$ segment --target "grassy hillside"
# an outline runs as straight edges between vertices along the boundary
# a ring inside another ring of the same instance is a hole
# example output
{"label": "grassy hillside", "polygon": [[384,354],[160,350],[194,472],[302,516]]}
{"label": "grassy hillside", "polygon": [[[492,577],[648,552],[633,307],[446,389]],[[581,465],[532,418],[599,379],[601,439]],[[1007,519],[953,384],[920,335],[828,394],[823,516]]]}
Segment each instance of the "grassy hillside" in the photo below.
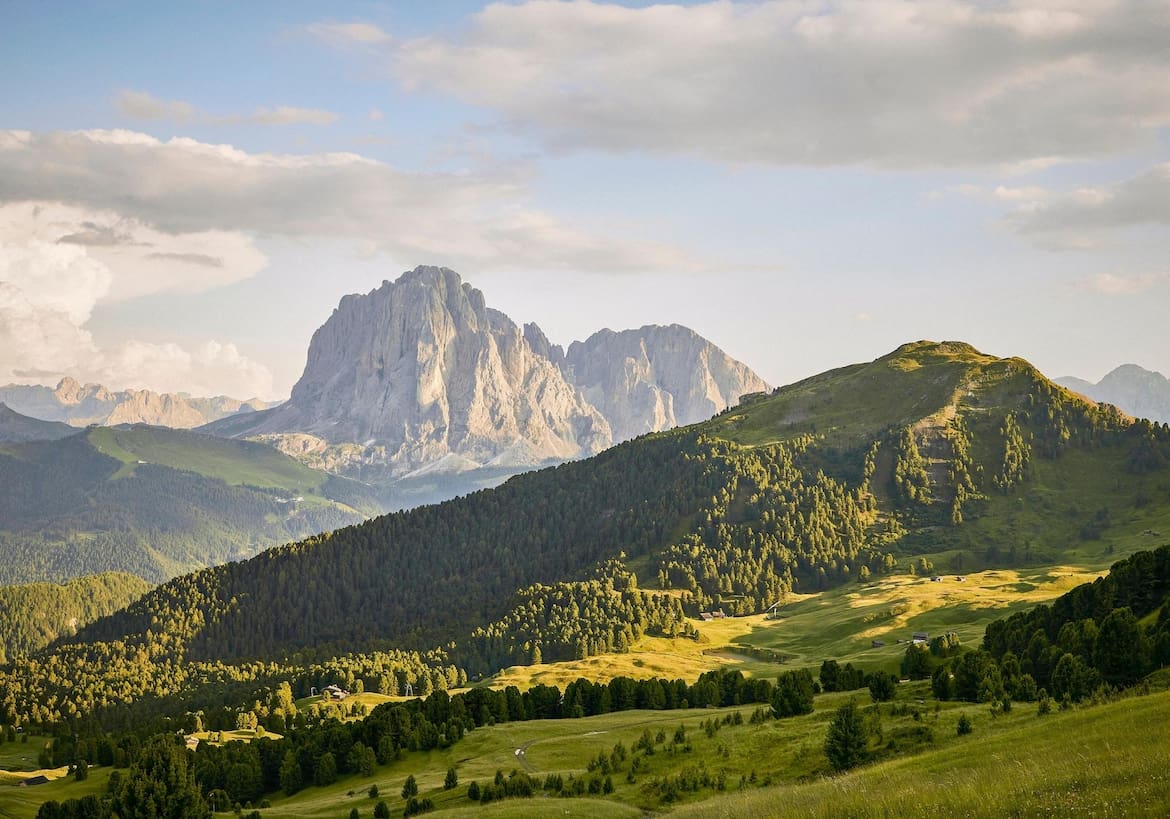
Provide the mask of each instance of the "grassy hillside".
{"label": "grassy hillside", "polygon": [[0,442],[20,442],[38,440],[56,440],[77,434],[78,430],[64,423],[45,421],[18,413],[0,401]]}
{"label": "grassy hillside", "polygon": [[202,567],[251,555],[266,547],[361,520],[379,510],[373,496],[363,485],[317,472],[267,447],[178,431],[138,426],[124,429],[95,428],[62,440],[0,445],[0,560],[0,584],[39,581],[61,581],[106,570],[129,572],[155,582]]}
{"label": "grassy hillside", "polygon": [[1170,782],[1165,773],[1170,762],[1170,694],[1161,694],[1038,718],[1033,715],[980,732],[939,750],[867,767],[845,776],[822,779],[809,783],[718,797],[674,812],[681,819],[688,817],[889,817],[1078,815],[1163,816],[1170,801]]}
{"label": "grassy hillside", "polygon": [[290,493],[320,490],[330,478],[326,473],[312,469],[270,447],[245,441],[238,441],[165,428],[137,425],[130,427],[100,427],[89,430],[87,436],[94,449],[121,462],[122,466],[115,475],[115,479],[132,475],[139,464],[154,464],[190,472],[222,481],[231,486],[247,486],[284,491]]}

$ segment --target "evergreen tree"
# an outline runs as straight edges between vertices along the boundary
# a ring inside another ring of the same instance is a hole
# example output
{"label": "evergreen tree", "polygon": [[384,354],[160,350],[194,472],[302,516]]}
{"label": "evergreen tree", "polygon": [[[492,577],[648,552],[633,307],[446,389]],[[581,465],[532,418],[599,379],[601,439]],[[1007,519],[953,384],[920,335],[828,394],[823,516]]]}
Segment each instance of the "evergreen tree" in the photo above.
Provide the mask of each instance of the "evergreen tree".
{"label": "evergreen tree", "polygon": [[121,781],[117,792],[112,794],[111,811],[121,817],[151,817],[155,819],[210,819],[210,810],[199,789],[190,762],[190,753],[171,736],[162,735],[148,740],[136,755],[126,777]]}
{"label": "evergreen tree", "polygon": [[292,795],[299,791],[303,785],[302,771],[294,751],[288,750],[284,756],[279,771],[279,781],[281,789],[288,795]]}
{"label": "evergreen tree", "polygon": [[777,685],[773,693],[771,702],[774,717],[781,718],[810,713],[813,711],[814,685],[811,673],[806,669],[783,672],[777,679]]}
{"label": "evergreen tree", "polygon": [[825,743],[825,753],[834,770],[839,771],[847,770],[863,763],[868,757],[868,731],[863,718],[852,700],[837,710],[829,728]]}
{"label": "evergreen tree", "polygon": [[957,725],[957,734],[961,736],[970,734],[973,730],[972,724],[969,718],[966,714],[960,716]]}
{"label": "evergreen tree", "polygon": [[413,775],[409,775],[406,780],[401,791],[401,795],[404,800],[418,795],[418,787],[416,779]]}
{"label": "evergreen tree", "polygon": [[1119,608],[1110,612],[1101,623],[1093,651],[1093,664],[1105,680],[1116,685],[1130,685],[1144,675],[1148,663],[1149,651],[1148,643],[1136,618],[1130,608]]}
{"label": "evergreen tree", "polygon": [[880,702],[892,700],[896,692],[897,679],[892,674],[880,670],[872,673],[869,677],[868,687],[872,698],[875,702]]}
{"label": "evergreen tree", "polygon": [[322,786],[331,784],[336,781],[338,771],[335,758],[331,752],[325,752],[318,759],[314,772],[314,784],[318,786]]}

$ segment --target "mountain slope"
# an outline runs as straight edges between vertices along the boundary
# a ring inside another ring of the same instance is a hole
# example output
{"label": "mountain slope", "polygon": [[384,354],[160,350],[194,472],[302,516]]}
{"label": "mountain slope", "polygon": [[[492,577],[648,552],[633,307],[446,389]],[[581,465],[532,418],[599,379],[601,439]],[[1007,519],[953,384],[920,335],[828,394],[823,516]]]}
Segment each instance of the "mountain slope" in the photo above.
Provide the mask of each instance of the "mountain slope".
{"label": "mountain slope", "polygon": [[0,401],[0,442],[20,442],[38,440],[58,440],[78,433],[77,429],[66,424],[41,420],[18,413]]}
{"label": "mountain slope", "polygon": [[[97,624],[83,636],[102,640],[138,631],[154,618],[174,623],[196,656],[255,656],[328,643],[353,646],[378,640],[425,649],[506,614],[511,594],[528,585],[584,577],[595,563],[623,554],[638,571],[639,585],[678,590],[689,613],[721,606],[730,613],[756,613],[794,590],[825,588],[871,572],[893,571],[906,556],[950,550],[974,567],[1008,559],[1009,545],[1038,557],[1067,551],[1109,529],[1109,508],[1068,509],[1042,500],[1035,501],[1036,528],[1016,511],[1022,499],[1042,493],[1061,499],[1069,482],[1095,503],[1131,507],[1140,492],[1152,497],[1170,459],[1170,434],[1094,406],[1052,384],[1023,360],[990,358],[963,344],[919,342],[875,361],[811,378],[696,426],[631,441],[591,459],[513,478],[502,487],[430,508],[390,516],[194,576],[150,594],[126,613]],[[194,630],[173,618],[197,607],[207,619]],[[995,553],[986,550],[989,526],[1000,539],[1019,538]],[[330,576],[319,576],[323,556],[332,554]]]}
{"label": "mountain slope", "polygon": [[62,636],[72,635],[78,628],[124,607],[150,589],[150,584],[135,575],[113,572],[76,579],[63,584],[38,583],[0,587],[0,665],[40,649]]}
{"label": "mountain slope", "polygon": [[111,570],[130,572],[155,582],[204,566],[253,554],[264,547],[357,521],[377,511],[376,502],[361,485],[311,469],[263,445],[215,438],[155,427],[94,428],[62,440],[0,445],[0,555],[0,583],[60,580]]}
{"label": "mountain slope", "polygon": [[1134,552],[1147,534],[1170,525],[1170,501],[1164,493],[1170,456],[1170,431],[1091,403],[1053,384],[1021,359],[994,359],[964,344],[916,342],[872,362],[832,371],[756,399],[699,425],[638,438],[588,459],[518,476],[499,487],[435,506],[394,514],[170,581],[43,656],[43,664],[5,679],[12,694],[3,706],[15,715],[23,700],[54,703],[53,709],[91,710],[109,692],[106,674],[66,689],[57,677],[81,655],[118,671],[123,699],[183,694],[203,673],[255,675],[253,657],[298,663],[373,649],[425,650],[447,680],[540,655],[582,657],[630,646],[630,637],[652,626],[668,635],[687,632],[680,616],[720,610],[729,615],[760,613],[796,592],[816,591],[886,573],[931,572],[935,561],[956,573],[1019,566],[1103,565],[1120,544]]}
{"label": "mountain slope", "polygon": [[1097,401],[1113,404],[1132,416],[1170,424],[1170,381],[1160,373],[1147,370],[1133,364],[1126,364],[1116,368],[1095,384],[1078,378],[1070,377],[1056,379],[1057,383]]}
{"label": "mountain slope", "polygon": [[0,387],[0,400],[18,412],[39,419],[64,422],[76,427],[98,424],[112,425],[142,423],[178,428],[193,428],[221,418],[268,407],[271,403],[253,399],[244,401],[224,396],[201,398],[183,394],[159,393],[147,390],[112,391],[99,384],[82,384],[66,376],[55,388],[12,384]]}

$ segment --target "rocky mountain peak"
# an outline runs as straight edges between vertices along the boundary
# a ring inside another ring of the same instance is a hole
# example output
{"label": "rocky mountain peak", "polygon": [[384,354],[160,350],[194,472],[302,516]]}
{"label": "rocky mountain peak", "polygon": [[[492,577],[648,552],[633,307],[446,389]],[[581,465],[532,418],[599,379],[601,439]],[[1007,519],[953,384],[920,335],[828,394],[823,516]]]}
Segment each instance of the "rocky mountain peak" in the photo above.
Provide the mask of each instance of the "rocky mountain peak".
{"label": "rocky mountain peak", "polygon": [[487,307],[483,294],[448,268],[421,266],[366,294],[345,297],[328,321],[312,337],[305,372],[293,389],[290,401],[265,417],[257,432],[307,432],[331,442],[378,442],[403,474],[452,454],[485,465],[525,441],[527,457],[536,461],[568,459],[596,452],[612,443],[607,421],[575,391],[543,349],[535,352],[525,334],[507,315]]}
{"label": "rocky mountain peak", "polygon": [[566,354],[564,367],[570,379],[611,422],[616,440],[624,440],[646,433],[703,420],[737,403],[742,395],[769,389],[768,385],[750,369],[689,328],[674,323],[668,326],[648,325],[638,329],[617,332],[607,329],[597,332],[584,341],[571,344]]}
{"label": "rocky mountain peak", "polygon": [[563,351],[533,322],[520,327],[504,313],[487,306],[484,295],[447,267],[419,266],[365,294],[346,296],[311,340],[305,372],[294,387],[289,402],[249,420],[214,425],[209,431],[232,435],[312,435],[317,449],[340,457],[343,445],[359,445],[349,456],[369,467],[374,460],[389,468],[390,476],[468,471],[483,466],[513,469],[589,455],[629,437],[703,419],[738,401],[739,395],[768,388],[754,373],[687,328],[676,325],[620,332],[603,331]]}

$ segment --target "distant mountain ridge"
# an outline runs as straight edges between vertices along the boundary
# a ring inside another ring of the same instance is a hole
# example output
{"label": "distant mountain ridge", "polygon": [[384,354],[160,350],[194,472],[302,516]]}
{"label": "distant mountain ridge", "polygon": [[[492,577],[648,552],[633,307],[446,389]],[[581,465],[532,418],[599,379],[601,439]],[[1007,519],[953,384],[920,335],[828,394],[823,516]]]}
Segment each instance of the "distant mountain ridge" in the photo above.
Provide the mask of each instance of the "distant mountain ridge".
{"label": "distant mountain ridge", "polygon": [[13,410],[4,403],[0,401],[0,442],[20,442],[40,440],[57,440],[79,433],[76,428],[59,422],[45,421],[24,415]]}
{"label": "distant mountain ridge", "polygon": [[61,439],[0,443],[0,585],[43,581],[56,582],[112,570],[135,574],[154,583],[184,572],[252,555],[264,548],[359,521],[381,510],[378,501],[365,485],[312,469],[260,443],[229,440],[151,425],[80,429]]}
{"label": "distant mountain ridge", "polygon": [[1065,377],[1054,379],[1058,383],[1095,401],[1112,404],[1130,415],[1164,423],[1170,423],[1170,380],[1158,372],[1148,370],[1134,364],[1124,364],[1114,369],[1095,384],[1077,377]]}
{"label": "distant mountain ridge", "polygon": [[767,390],[769,386],[751,370],[687,328],[675,325],[614,332],[606,329],[565,350],[551,343],[536,324],[519,326],[503,313],[488,307],[482,293],[448,268],[420,266],[364,295],[347,295],[310,342],[305,370],[287,403],[253,415],[228,418],[205,427],[207,432],[234,437],[259,437],[310,463],[351,475],[365,467],[363,478],[422,478],[495,469],[500,474],[590,455],[635,436],[701,420],[737,403],[742,394]]}
{"label": "distant mountain ridge", "polygon": [[96,424],[109,426],[142,423],[181,429],[194,428],[228,416],[269,408],[273,403],[255,399],[243,400],[222,396],[208,398],[194,397],[181,393],[159,393],[148,390],[111,390],[99,384],[82,384],[70,377],[65,377],[54,387],[10,384],[0,387],[0,401],[18,413],[40,420],[61,422],[80,427]]}

